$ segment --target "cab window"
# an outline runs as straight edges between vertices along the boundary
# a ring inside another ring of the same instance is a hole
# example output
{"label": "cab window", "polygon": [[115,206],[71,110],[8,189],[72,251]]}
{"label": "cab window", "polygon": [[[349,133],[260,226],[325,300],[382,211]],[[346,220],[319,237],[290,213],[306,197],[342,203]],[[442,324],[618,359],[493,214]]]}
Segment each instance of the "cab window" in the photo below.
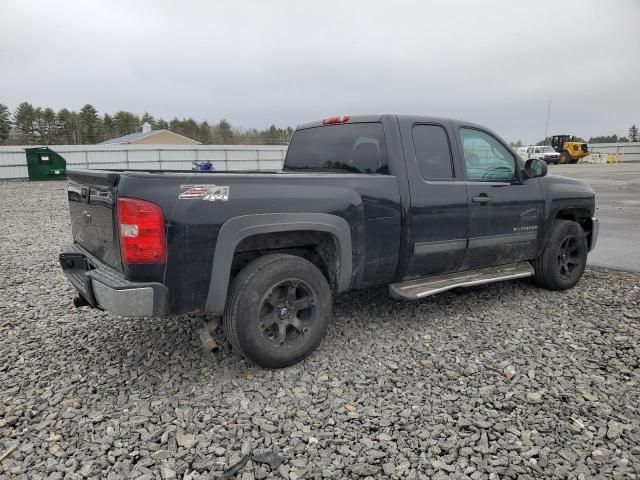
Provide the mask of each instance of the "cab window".
{"label": "cab window", "polygon": [[433,180],[448,180],[453,179],[453,169],[452,158],[448,138],[446,132],[443,127],[435,125],[415,125],[412,130],[413,141],[417,164],[420,174],[424,179]]}
{"label": "cab window", "polygon": [[469,180],[488,181],[512,181],[515,177],[515,170],[516,164],[515,159],[505,147],[492,136],[479,130],[468,128],[460,128],[460,134],[463,148],[466,172]]}
{"label": "cab window", "polygon": [[297,130],[294,134],[289,145],[284,164],[284,171],[306,171],[375,174],[389,174],[383,127],[381,123],[356,123],[352,124],[331,125]]}

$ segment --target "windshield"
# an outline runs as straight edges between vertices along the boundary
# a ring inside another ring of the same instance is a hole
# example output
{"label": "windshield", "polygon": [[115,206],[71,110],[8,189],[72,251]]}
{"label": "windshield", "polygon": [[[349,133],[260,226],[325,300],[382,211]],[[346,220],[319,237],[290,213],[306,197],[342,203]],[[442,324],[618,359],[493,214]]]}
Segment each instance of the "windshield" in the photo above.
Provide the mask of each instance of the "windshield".
{"label": "windshield", "polygon": [[541,151],[545,153],[555,153],[555,151],[552,147],[548,146],[544,146]]}

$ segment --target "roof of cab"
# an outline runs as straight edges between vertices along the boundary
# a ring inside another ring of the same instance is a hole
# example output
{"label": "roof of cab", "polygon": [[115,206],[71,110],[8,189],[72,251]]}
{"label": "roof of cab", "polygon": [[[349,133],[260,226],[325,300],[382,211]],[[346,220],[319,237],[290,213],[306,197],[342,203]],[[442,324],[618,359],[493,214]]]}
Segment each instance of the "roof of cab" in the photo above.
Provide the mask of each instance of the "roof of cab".
{"label": "roof of cab", "polygon": [[443,117],[407,114],[364,114],[360,115],[349,116],[349,120],[345,122],[335,123],[328,125],[323,124],[323,120],[318,120],[301,124],[297,126],[297,130],[325,126],[359,123],[374,122],[379,122],[385,117],[396,117],[400,122],[433,123],[449,123],[455,126],[465,126],[476,127],[486,129],[486,127],[471,122]]}
{"label": "roof of cab", "polygon": [[[380,122],[384,115],[380,114],[367,114],[363,115],[349,116],[349,120],[345,122],[333,124],[331,125],[335,125],[351,123]],[[304,129],[323,126],[329,126],[323,124],[323,120],[315,120],[317,121],[308,122],[297,126],[297,129]]]}

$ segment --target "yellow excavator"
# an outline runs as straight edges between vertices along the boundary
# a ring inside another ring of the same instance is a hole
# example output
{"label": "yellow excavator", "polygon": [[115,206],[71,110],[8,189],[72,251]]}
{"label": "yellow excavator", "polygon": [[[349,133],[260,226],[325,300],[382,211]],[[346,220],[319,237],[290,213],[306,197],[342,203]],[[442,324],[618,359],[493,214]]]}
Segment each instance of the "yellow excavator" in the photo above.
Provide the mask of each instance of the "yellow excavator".
{"label": "yellow excavator", "polygon": [[560,163],[565,164],[569,163],[574,164],[578,162],[582,158],[590,154],[587,143],[578,141],[575,136],[567,135],[555,135],[551,137],[551,145],[554,150],[560,154]]}

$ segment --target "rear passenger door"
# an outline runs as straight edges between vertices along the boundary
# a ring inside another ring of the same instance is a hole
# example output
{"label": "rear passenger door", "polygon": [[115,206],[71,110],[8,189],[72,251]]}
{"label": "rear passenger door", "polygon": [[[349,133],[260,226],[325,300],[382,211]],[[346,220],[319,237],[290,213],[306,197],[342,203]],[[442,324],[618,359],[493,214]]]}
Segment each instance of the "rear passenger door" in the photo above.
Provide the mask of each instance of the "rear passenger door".
{"label": "rear passenger door", "polygon": [[403,136],[407,172],[411,194],[410,219],[411,253],[405,279],[445,273],[457,270],[464,259],[467,241],[467,193],[460,166],[455,163],[452,151],[454,137],[448,124],[418,123],[404,127]]}

